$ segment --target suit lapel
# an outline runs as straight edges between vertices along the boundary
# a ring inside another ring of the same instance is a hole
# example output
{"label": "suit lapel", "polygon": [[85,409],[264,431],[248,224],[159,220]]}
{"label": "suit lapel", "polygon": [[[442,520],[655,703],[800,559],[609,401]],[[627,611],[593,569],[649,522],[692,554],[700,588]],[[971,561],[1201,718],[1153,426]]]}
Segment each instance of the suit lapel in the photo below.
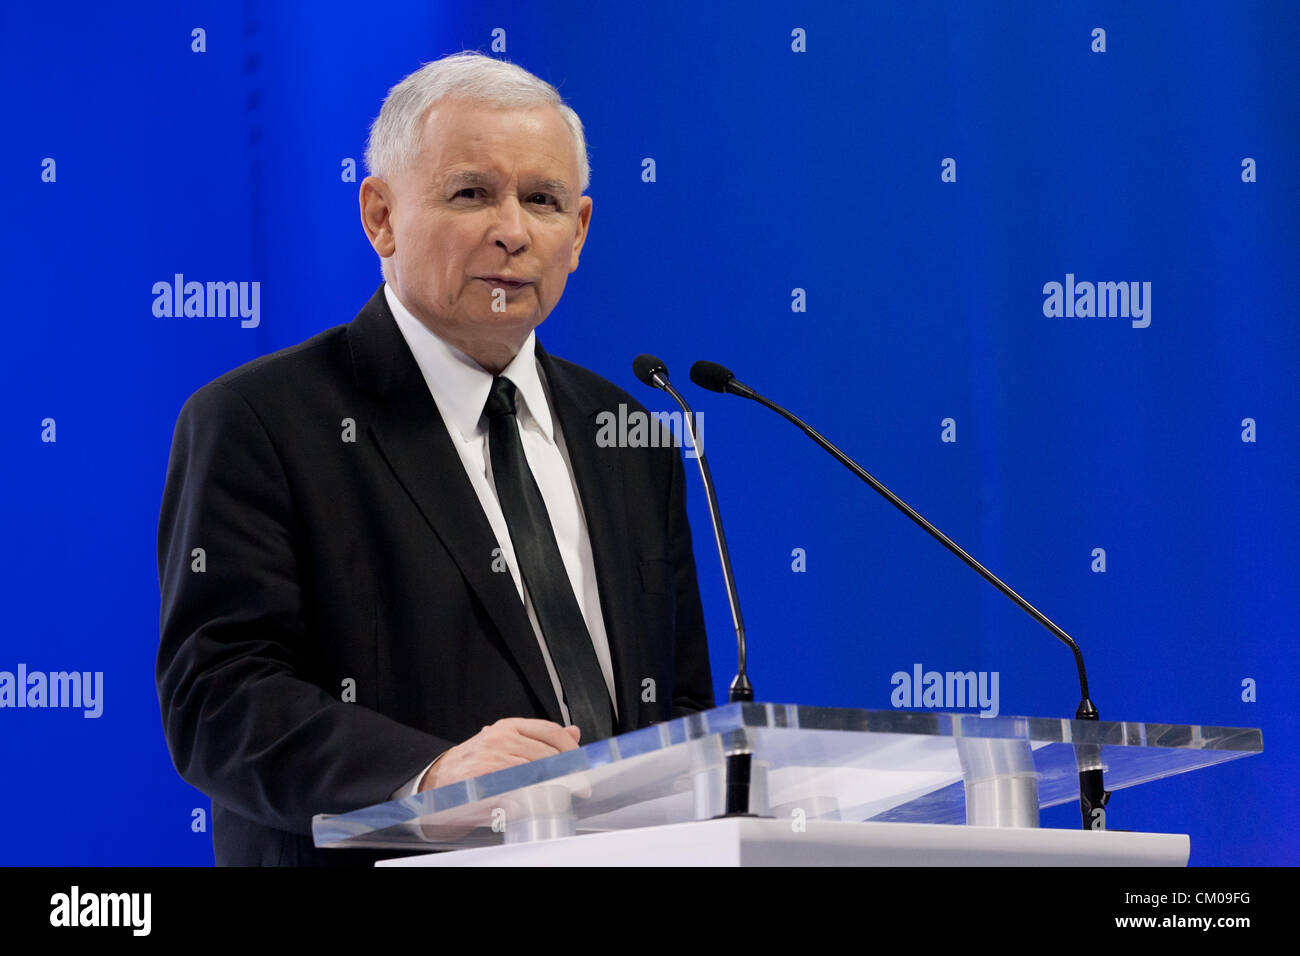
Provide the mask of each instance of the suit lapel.
{"label": "suit lapel", "polygon": [[459,568],[466,581],[486,609],[550,720],[559,723],[563,718],[534,632],[511,576],[491,571],[496,539],[419,368],[389,308],[381,287],[348,327],[348,339],[358,386],[379,398],[374,419],[366,424],[383,458]]}
{"label": "suit lapel", "polygon": [[598,413],[618,410],[602,408],[598,399],[582,388],[565,366],[547,354],[538,342],[535,348],[548,382],[555,416],[563,433],[580,498],[596,568],[600,602],[613,663],[620,732],[635,729],[639,724],[641,677],[638,663],[637,628],[631,597],[638,569],[630,564],[631,546],[626,512],[622,451],[617,447],[602,448],[597,444]]}

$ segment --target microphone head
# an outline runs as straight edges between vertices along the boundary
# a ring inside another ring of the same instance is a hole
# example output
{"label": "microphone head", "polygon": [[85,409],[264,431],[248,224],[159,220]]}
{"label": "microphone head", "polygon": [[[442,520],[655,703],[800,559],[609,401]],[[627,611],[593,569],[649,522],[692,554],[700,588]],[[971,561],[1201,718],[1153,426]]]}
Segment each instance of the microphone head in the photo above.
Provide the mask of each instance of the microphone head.
{"label": "microphone head", "polygon": [[648,386],[659,388],[663,387],[657,379],[661,379],[665,383],[668,379],[668,374],[665,364],[655,356],[647,354],[642,354],[633,359],[633,370],[638,379]]}
{"label": "microphone head", "polygon": [[690,378],[693,383],[702,388],[721,393],[727,392],[729,384],[735,380],[734,374],[727,368],[719,364],[707,361],[696,361],[690,371]]}

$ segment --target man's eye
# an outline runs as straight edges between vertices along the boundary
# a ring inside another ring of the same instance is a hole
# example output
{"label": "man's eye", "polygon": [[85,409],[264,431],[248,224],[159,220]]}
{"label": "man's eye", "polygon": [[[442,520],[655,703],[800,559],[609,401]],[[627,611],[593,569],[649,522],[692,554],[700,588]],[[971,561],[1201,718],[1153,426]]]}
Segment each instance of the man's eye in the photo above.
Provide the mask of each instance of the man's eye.
{"label": "man's eye", "polygon": [[534,193],[529,199],[536,200],[540,199],[544,204],[557,205],[556,200],[550,195],[542,193]]}
{"label": "man's eye", "polygon": [[[459,198],[468,194],[476,193],[481,191],[481,187],[467,187],[458,191],[453,198]],[[473,198],[472,196],[466,198]]]}

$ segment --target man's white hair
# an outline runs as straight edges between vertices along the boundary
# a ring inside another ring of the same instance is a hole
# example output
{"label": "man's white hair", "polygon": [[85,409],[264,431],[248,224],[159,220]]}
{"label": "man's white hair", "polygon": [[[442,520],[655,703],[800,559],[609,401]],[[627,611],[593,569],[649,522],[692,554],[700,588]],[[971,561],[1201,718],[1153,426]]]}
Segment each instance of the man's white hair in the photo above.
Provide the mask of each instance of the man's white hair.
{"label": "man's white hair", "polygon": [[453,96],[482,101],[501,108],[527,108],[540,105],[554,106],[573,134],[580,173],[579,192],[586,192],[590,178],[590,166],[582,124],[574,110],[565,104],[553,86],[519,66],[472,51],[464,51],[426,64],[391,88],[371,128],[364,159],[370,174],[386,180],[411,165],[419,153],[426,112],[444,97]]}

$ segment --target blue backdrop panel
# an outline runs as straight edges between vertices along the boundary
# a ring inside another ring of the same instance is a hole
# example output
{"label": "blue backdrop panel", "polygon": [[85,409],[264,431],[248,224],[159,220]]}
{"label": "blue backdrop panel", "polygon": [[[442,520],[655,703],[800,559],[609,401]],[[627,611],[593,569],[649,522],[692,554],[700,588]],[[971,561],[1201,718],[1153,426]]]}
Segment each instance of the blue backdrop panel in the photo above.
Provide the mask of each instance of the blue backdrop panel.
{"label": "blue backdrop panel", "polygon": [[[539,334],[548,349],[603,373],[658,409],[668,407],[630,375],[633,355],[657,351],[681,383],[695,358],[717,359],[809,420],[1081,641],[1103,718],[1263,727],[1265,755],[1116,795],[1111,827],[1191,833],[1193,864],[1296,863],[1297,717],[1300,536],[1298,428],[1300,190],[1291,165],[1300,153],[1300,8],[1293,2],[1066,3],[658,4],[313,4],[9,4],[0,13],[6,144],[0,166],[17,214],[4,234],[10,363],[3,378],[5,581],[8,614],[0,670],[101,672],[100,710],[0,708],[0,863],[210,863],[206,798],[177,777],[164,746],[153,679],[159,610],[154,537],[172,427],[186,396],[225,370],[350,319],[379,284],[378,262],[359,227],[355,179],[369,125],[389,87],[424,62],[467,47],[511,59],[555,84],[584,120],[591,150],[594,211],[582,264]],[[895,672],[972,670],[998,676],[1000,713],[1067,716],[1078,702],[1070,656],[1054,639],[795,431],[753,404],[692,389],[722,502],[751,640],[752,677],[761,700],[889,709]],[[153,287],[186,279],[259,283],[257,319],[156,316]],[[691,509],[719,698],[734,669],[734,647],[699,484],[691,477]],[[1054,315],[1049,283],[1137,283],[1142,315]],[[1045,825],[1077,826],[1075,806],[1046,812]]]}

